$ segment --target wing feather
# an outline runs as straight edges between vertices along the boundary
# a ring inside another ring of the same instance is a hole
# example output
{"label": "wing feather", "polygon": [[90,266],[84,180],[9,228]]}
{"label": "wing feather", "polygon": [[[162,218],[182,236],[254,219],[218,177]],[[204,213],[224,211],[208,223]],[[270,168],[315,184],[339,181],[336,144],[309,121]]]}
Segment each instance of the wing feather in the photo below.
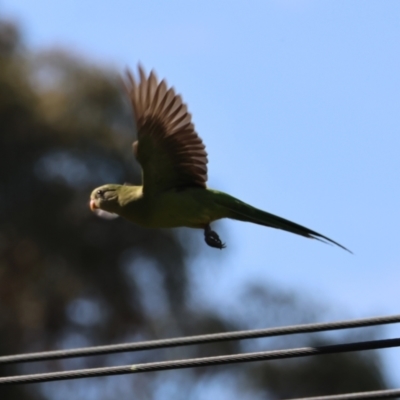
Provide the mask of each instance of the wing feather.
{"label": "wing feather", "polygon": [[186,105],[183,101],[181,96],[176,94],[173,88],[168,88],[165,80],[159,82],[153,70],[147,77],[143,68],[139,65],[139,81],[137,82],[132,74],[128,70],[125,85],[130,98],[134,114],[138,135],[138,139],[133,145],[135,155],[143,169],[143,193],[156,194],[161,191],[188,186],[206,187],[207,175],[207,155],[204,144],[196,132]]}

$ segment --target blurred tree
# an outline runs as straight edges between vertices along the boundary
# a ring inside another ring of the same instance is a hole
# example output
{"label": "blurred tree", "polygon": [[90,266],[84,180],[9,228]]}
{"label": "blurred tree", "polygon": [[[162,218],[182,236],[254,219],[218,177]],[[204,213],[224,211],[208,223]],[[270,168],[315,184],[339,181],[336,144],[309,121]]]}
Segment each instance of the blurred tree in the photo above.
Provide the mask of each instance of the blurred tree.
{"label": "blurred tree", "polygon": [[[262,326],[272,326],[278,322],[277,316],[283,316],[278,323],[294,323],[294,317],[305,316],[305,308],[295,307],[296,300],[289,295],[283,305],[279,296],[266,296],[265,288],[252,288],[233,319],[216,310],[211,311],[190,307],[188,299],[189,284],[187,266],[197,250],[188,233],[183,246],[176,231],[146,231],[120,219],[106,222],[97,218],[88,209],[88,196],[92,188],[106,182],[139,182],[139,168],[132,168],[133,158],[131,147],[133,126],[131,112],[114,74],[60,51],[53,51],[30,57],[24,50],[16,26],[3,21],[0,26],[0,353],[6,354],[204,333],[252,327],[251,315],[257,315]],[[218,398],[218,391],[230,387],[233,394],[251,398],[258,395],[273,398],[381,388],[385,386],[378,357],[353,355],[349,356],[316,357],[302,362],[260,363],[223,368],[171,372],[17,387],[0,388],[1,399],[120,399],[133,392],[140,399]],[[245,349],[242,344],[227,343],[194,348],[51,362],[1,368],[2,375],[136,362],[227,353]],[[262,311],[268,303],[269,314]]]}

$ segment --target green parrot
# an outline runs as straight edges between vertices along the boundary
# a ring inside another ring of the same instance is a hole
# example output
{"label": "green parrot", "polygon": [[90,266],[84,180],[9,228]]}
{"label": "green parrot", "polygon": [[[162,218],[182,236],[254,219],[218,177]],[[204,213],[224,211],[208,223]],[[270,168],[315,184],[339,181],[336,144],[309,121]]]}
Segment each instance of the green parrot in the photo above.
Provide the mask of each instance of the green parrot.
{"label": "green parrot", "polygon": [[204,230],[205,242],[211,247],[222,249],[226,247],[216,232],[212,230],[210,224],[214,221],[225,218],[254,223],[273,228],[280,229],[306,237],[333,243],[348,251],[345,247],[323,235],[293,222],[251,206],[225,193],[207,188],[207,155],[204,144],[196,132],[189,112],[180,95],[176,94],[173,88],[169,88],[164,80],[159,82],[153,70],[148,77],[140,65],[138,83],[131,73],[127,71],[127,78],[124,84],[130,99],[134,114],[138,139],[133,144],[133,151],[142,168],[142,186],[107,184],[94,189],[90,197],[90,207],[93,212],[103,211],[121,216],[132,222],[144,227],[157,228],[190,227]]}

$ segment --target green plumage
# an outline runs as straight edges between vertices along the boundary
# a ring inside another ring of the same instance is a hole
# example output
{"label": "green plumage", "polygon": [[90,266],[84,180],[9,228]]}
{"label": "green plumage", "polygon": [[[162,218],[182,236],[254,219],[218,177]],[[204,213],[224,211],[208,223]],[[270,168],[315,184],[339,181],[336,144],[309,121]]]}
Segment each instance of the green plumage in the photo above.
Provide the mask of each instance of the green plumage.
{"label": "green plumage", "polygon": [[226,218],[253,223],[287,231],[303,236],[333,243],[347,250],[346,248],[325,236],[295,223],[253,207],[225,193],[206,188],[207,174],[207,154],[203,143],[196,133],[186,106],[172,88],[168,89],[165,81],[158,82],[153,72],[147,77],[139,66],[140,82],[136,83],[132,75],[128,74],[127,90],[131,100],[138,132],[138,141],[133,144],[134,152],[143,170],[143,186],[118,185],[114,184],[104,185],[92,191],[90,205],[93,211],[98,209],[119,215],[138,225],[151,228],[162,228],[185,227],[204,229],[206,244],[220,249],[225,247],[216,233],[211,230],[210,225],[215,220]]}

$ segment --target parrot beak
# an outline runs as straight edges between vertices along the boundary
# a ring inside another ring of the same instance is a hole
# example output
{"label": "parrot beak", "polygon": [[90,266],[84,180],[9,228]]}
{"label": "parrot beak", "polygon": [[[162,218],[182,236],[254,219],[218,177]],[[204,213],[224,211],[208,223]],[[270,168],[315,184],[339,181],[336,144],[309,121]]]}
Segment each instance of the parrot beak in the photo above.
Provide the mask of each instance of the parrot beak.
{"label": "parrot beak", "polygon": [[94,212],[99,209],[99,208],[96,204],[94,200],[90,200],[90,205],[89,203],[91,211]]}
{"label": "parrot beak", "polygon": [[98,216],[104,219],[112,220],[118,217],[118,215],[116,214],[105,211],[104,211],[97,206],[95,200],[91,199],[89,204],[91,211],[95,213]]}

